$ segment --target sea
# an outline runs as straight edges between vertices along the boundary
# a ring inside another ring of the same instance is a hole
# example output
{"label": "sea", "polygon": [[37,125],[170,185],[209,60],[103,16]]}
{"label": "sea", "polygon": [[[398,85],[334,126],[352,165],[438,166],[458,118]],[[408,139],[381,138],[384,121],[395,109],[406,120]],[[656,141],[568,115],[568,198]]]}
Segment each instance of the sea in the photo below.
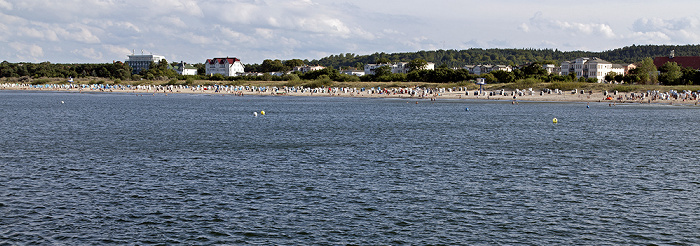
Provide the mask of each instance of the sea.
{"label": "sea", "polygon": [[249,96],[186,94],[86,93],[70,92],[0,91],[0,245],[700,245],[700,107],[662,104],[617,104],[599,103],[454,100],[330,97]]}

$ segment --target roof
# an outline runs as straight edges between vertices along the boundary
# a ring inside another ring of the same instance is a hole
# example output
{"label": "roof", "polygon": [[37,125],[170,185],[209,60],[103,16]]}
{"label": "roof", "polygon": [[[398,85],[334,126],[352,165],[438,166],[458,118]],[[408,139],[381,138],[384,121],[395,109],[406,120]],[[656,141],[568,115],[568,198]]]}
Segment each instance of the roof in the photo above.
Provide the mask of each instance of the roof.
{"label": "roof", "polygon": [[589,61],[594,61],[598,63],[607,63],[612,64],[612,63],[605,60],[601,59],[597,57],[592,57],[594,58]]}
{"label": "roof", "polygon": [[207,59],[206,63],[213,64],[219,63],[220,64],[229,63],[227,64],[232,64],[237,61],[241,61],[240,60],[234,57],[235,58],[230,58],[226,57],[228,58],[219,58]]}
{"label": "roof", "polygon": [[665,63],[670,62],[676,62],[679,66],[684,67],[690,67],[694,69],[700,69],[700,56],[676,56],[672,58],[668,57],[655,57],[654,60],[654,64],[657,68],[663,66]]}

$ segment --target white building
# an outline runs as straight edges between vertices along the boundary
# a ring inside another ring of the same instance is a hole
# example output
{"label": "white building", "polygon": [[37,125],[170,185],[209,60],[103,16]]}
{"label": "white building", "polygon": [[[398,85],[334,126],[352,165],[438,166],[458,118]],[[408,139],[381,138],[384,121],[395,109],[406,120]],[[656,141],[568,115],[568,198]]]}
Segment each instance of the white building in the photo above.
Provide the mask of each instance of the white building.
{"label": "white building", "polygon": [[[410,72],[409,62],[399,62],[397,63],[372,64],[368,64],[364,66],[365,74],[372,75],[374,75],[377,68],[385,66],[389,66],[390,68],[391,73],[401,73],[405,74],[409,72]],[[422,68],[420,69],[425,70],[434,70],[436,64],[429,62]]]}
{"label": "white building", "polygon": [[583,77],[588,79],[592,78],[596,78],[599,83],[605,81],[605,77],[608,73],[613,72],[617,74],[624,75],[626,71],[624,66],[612,63],[601,59],[596,57],[592,58],[581,57],[571,61],[565,61],[561,63],[561,74],[565,76],[573,73],[578,78]]}
{"label": "white building", "polygon": [[365,75],[365,71],[361,70],[341,70],[340,73],[345,74],[357,76],[363,76]]}
{"label": "white building", "polygon": [[548,73],[546,74],[556,74],[556,75],[560,74],[560,71],[558,67],[553,64],[542,64],[542,68]]}
{"label": "white building", "polygon": [[165,60],[165,57],[163,56],[148,54],[150,55],[142,55],[144,54],[139,55],[131,54],[133,55],[128,55],[128,59],[126,62],[132,69],[132,74],[137,74],[144,70],[150,69],[150,66],[151,62],[157,63],[161,61],[161,60]]}
{"label": "white building", "polygon": [[304,73],[312,71],[315,71],[324,69],[326,67],[320,66],[310,66],[307,65],[303,66],[298,66],[293,68],[293,72],[300,72]]}
{"label": "white building", "polygon": [[225,57],[227,58],[219,58],[207,59],[205,63],[205,70],[207,75],[220,74],[227,76],[238,76],[236,75],[244,73],[244,66],[239,59],[235,58],[231,58]]}
{"label": "white building", "polygon": [[493,71],[497,71],[499,70],[508,72],[512,72],[513,68],[509,65],[467,65],[462,68],[468,70],[469,72],[473,74],[478,75],[489,73]]}
{"label": "white building", "polygon": [[172,68],[180,75],[197,75],[197,68],[191,65],[181,61],[179,64]]}

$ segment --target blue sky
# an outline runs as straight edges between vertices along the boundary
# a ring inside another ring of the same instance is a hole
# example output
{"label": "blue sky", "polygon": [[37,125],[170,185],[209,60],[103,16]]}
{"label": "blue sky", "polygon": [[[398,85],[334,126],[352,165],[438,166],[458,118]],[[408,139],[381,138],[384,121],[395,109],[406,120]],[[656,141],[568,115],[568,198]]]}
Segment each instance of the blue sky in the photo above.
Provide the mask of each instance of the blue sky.
{"label": "blue sky", "polygon": [[565,50],[603,51],[636,44],[700,44],[700,1],[597,1],[526,1],[504,0],[479,1],[441,0],[426,1],[362,0],[355,1],[321,0],[207,0],[66,0],[56,1],[0,0],[0,59],[12,62],[98,63],[125,60],[131,52],[164,55],[168,61],[204,62],[208,58],[229,56],[239,58],[245,63],[260,63],[265,59],[318,59],[332,54],[349,53],[364,55],[379,52],[410,52],[423,50],[485,48],[542,48]]}

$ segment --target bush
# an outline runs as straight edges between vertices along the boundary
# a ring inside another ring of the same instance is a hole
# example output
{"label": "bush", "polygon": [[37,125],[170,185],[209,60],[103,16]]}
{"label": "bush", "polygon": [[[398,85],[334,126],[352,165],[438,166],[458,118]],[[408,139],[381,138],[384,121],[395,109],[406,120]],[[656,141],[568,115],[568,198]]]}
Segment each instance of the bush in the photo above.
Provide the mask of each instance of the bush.
{"label": "bush", "polygon": [[282,76],[282,80],[287,81],[299,81],[300,79],[300,77],[296,74],[286,74]]}
{"label": "bush", "polygon": [[642,89],[642,86],[638,85],[617,85],[612,88],[612,91],[625,92],[631,92],[638,91]]}
{"label": "bush", "polygon": [[318,79],[312,81],[306,84],[305,86],[312,88],[327,87],[329,87],[333,85],[333,81],[331,80],[329,76],[324,74],[319,76]]}
{"label": "bush", "polygon": [[287,83],[284,84],[284,86],[291,87],[295,87],[299,86],[303,84],[303,81],[299,80],[288,80]]}
{"label": "bush", "polygon": [[582,82],[553,82],[546,88],[553,89],[558,89],[563,91],[567,91],[575,89],[583,88],[587,85],[586,84]]}
{"label": "bush", "polygon": [[507,87],[511,89],[522,89],[535,87],[537,84],[543,82],[539,79],[533,78],[525,78],[527,79],[522,79],[510,84],[505,87]]}
{"label": "bush", "polygon": [[44,84],[48,84],[50,81],[51,80],[47,79],[43,78],[45,79],[36,79],[31,82],[31,84],[36,85]]}
{"label": "bush", "polygon": [[214,74],[209,77],[209,80],[214,81],[223,81],[225,79],[223,75],[221,74]]}

